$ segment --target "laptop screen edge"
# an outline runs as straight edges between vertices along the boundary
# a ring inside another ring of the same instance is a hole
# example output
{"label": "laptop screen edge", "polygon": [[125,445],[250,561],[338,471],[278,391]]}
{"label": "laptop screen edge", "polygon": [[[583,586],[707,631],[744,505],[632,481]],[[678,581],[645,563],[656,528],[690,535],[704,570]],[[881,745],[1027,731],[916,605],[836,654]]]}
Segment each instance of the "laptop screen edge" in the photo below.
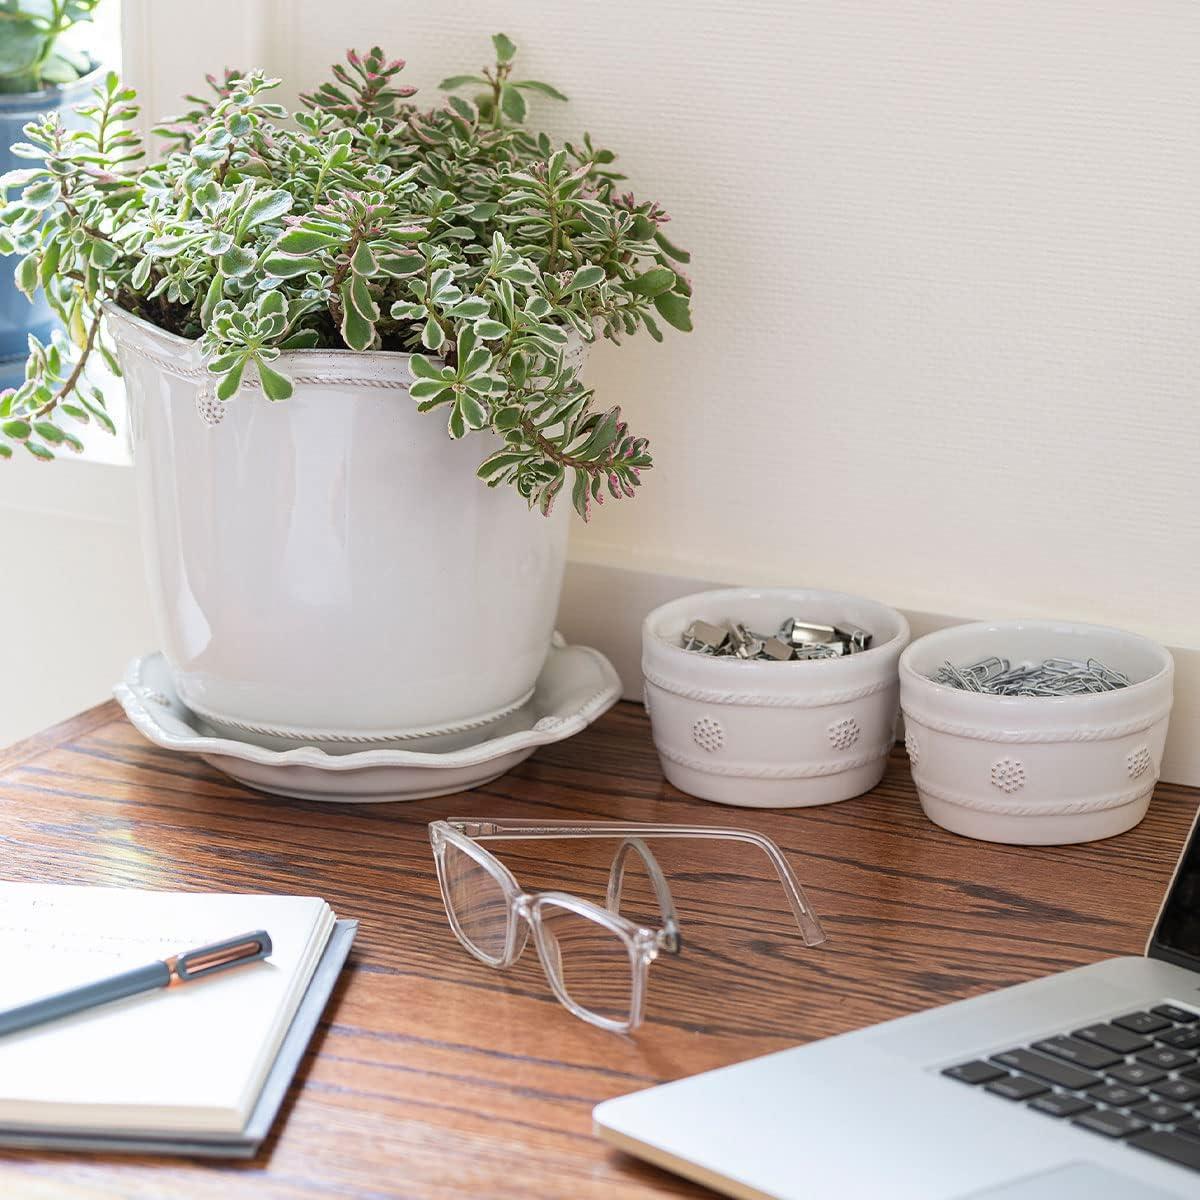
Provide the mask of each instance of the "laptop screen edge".
{"label": "laptop screen edge", "polygon": [[1146,956],[1200,972],[1200,807],[1198,807],[1166,890],[1146,946]]}

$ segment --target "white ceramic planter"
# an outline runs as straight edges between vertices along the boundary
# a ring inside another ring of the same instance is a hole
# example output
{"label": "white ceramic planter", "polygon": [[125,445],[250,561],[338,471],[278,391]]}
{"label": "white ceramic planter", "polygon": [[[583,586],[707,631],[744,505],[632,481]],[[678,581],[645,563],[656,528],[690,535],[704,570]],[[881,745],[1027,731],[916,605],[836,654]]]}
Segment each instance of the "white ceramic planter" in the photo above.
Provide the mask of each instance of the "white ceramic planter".
{"label": "white ceramic planter", "polygon": [[[965,836],[1015,844],[1063,844],[1109,837],[1134,827],[1144,816],[1159,773],[1173,695],[1173,660],[1164,647],[1137,635],[1103,627],[1046,621],[1015,621],[954,626],[914,641],[900,659],[901,695],[912,775],[925,813],[938,825]],[[1132,686],[1111,692],[1068,697],[1009,697],[972,693],[937,684],[927,677],[948,661],[961,666],[995,654],[1013,661],[1093,657],[1130,677]]]}
{"label": "white ceramic planter", "polygon": [[[651,612],[643,624],[643,666],[646,704],[665,776],[678,788],[701,798],[744,807],[798,807],[845,800],[869,790],[880,781],[894,740],[898,709],[897,660],[909,637],[908,623],[898,612],[865,598],[814,590],[732,588],[702,593],[675,600]],[[788,615],[811,621],[858,626],[873,633],[872,649],[843,659],[780,663],[711,657],[682,649],[679,638],[692,619],[743,621],[754,630],[774,631]]]}
{"label": "white ceramic planter", "polygon": [[490,490],[474,475],[477,464],[494,448],[488,434],[450,441],[442,414],[419,414],[408,394],[408,356],[387,352],[303,351],[284,354],[278,364],[296,381],[295,395],[271,404],[253,384],[228,405],[216,401],[197,345],[111,307],[107,314],[127,384],[149,583],[163,650],[179,697],[218,734],[236,739],[316,745],[333,754],[436,737],[440,749],[468,743],[528,700],[549,648],[565,559],[568,505],[544,519],[509,489]]}

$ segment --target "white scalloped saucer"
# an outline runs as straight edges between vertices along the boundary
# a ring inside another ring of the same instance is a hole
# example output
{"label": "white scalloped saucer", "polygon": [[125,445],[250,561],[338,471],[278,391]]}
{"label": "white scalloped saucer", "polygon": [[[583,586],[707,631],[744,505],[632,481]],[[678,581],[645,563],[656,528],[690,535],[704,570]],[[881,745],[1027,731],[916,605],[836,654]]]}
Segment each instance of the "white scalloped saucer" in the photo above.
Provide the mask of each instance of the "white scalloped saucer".
{"label": "white scalloped saucer", "polygon": [[313,746],[279,751],[206,733],[200,720],[177,698],[164,657],[158,652],[133,660],[113,692],[134,726],[152,743],[167,750],[196,754],[237,781],[266,792],[303,799],[338,802],[379,802],[428,798],[480,786],[495,779],[532,754],[537,747],[566,739],[584,729],[612,706],[620,696],[621,684],[611,663],[595,649],[568,645],[556,633],[532,698],[497,730],[469,747],[440,753],[378,748],[333,756]]}

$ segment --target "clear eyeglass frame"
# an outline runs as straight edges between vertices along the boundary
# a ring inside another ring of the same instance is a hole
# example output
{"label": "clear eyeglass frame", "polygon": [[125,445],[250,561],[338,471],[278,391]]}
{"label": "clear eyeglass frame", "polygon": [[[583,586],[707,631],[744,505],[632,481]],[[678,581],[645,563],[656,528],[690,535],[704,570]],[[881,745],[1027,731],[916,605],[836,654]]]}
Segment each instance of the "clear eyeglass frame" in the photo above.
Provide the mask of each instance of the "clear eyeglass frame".
{"label": "clear eyeglass frame", "polygon": [[[745,842],[764,851],[779,878],[805,944],[811,947],[826,941],[825,933],[786,857],[772,839],[754,831],[736,828],[612,822],[536,822],[456,818],[429,822],[429,834],[446,914],[453,932],[469,954],[497,970],[512,966],[522,954],[531,932],[539,959],[556,998],[578,1018],[613,1032],[630,1033],[642,1024],[649,965],[662,953],[679,954],[682,943],[678,919],[666,876],[644,840],[653,838],[702,839]],[[610,870],[604,906],[568,892],[550,891],[532,893],[524,891],[510,870],[481,843],[492,841],[583,838],[621,839]],[[571,913],[612,934],[623,945],[628,961],[628,1014],[621,1018],[595,1011],[573,999],[565,982],[560,948],[548,928],[549,914]],[[464,929],[461,916],[457,911],[447,855],[456,849],[489,876],[503,896],[505,929],[494,952],[477,945]],[[632,921],[619,912],[622,888],[630,853],[640,856],[655,894],[662,924],[652,928]]]}

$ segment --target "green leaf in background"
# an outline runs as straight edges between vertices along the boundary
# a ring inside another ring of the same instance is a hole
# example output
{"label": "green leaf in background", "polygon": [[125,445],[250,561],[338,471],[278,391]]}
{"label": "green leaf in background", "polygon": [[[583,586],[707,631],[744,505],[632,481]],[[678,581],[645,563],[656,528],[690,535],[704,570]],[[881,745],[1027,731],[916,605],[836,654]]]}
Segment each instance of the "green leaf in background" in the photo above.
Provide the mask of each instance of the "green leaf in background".
{"label": "green leaf in background", "polygon": [[469,84],[486,86],[488,81],[480,75],[464,74],[447,77],[438,84],[439,90],[450,91]]}
{"label": "green leaf in background", "polygon": [[257,359],[256,364],[259,379],[265,394],[271,401],[280,401],[288,399],[293,395],[293,385],[290,380],[261,361]]}
{"label": "green leaf in background", "polygon": [[376,260],[369,245],[365,242],[361,242],[356,249],[351,264],[351,269],[355,274],[368,277],[374,274],[377,268]]}
{"label": "green leaf in background", "polygon": [[518,123],[524,122],[527,111],[527,106],[524,98],[514,85],[508,84],[501,89],[501,109],[509,118]]}
{"label": "green leaf in background", "polygon": [[283,254],[270,254],[263,260],[262,267],[270,275],[282,278],[290,278],[320,269],[320,263],[316,258]]}
{"label": "green leaf in background", "polygon": [[415,378],[439,381],[442,377],[439,368],[422,355],[414,354],[410,356],[410,369]]}
{"label": "green leaf in background", "polygon": [[[14,12],[8,3],[0,13],[3,18],[0,22],[0,77],[14,77],[18,83],[31,72],[41,53],[45,39],[43,33],[26,14]],[[15,87],[10,90],[33,90],[33,88]]]}
{"label": "green leaf in background", "polygon": [[241,358],[220,380],[216,388],[216,397],[224,402],[232,399],[239,389],[245,366],[245,359]]}
{"label": "green leaf in background", "polygon": [[39,282],[38,260],[34,254],[30,254],[21,260],[16,269],[14,275],[17,287],[28,298],[32,300],[34,292]]}
{"label": "green leaf in background", "polygon": [[225,276],[235,277],[247,274],[255,267],[256,257],[252,251],[239,246],[232,246],[221,255],[219,261],[221,271]]}
{"label": "green leaf in background", "polygon": [[654,297],[672,288],[676,282],[676,274],[670,269],[659,265],[647,271],[632,281],[629,286],[634,292],[647,297]]}
{"label": "green leaf in background", "polygon": [[498,63],[506,64],[512,61],[518,49],[511,40],[503,33],[498,33],[492,36],[492,40]]}
{"label": "green leaf in background", "polygon": [[686,298],[672,292],[667,292],[655,297],[653,303],[660,315],[673,327],[683,332],[690,332],[693,328],[691,318],[690,307]]}
{"label": "green leaf in background", "polygon": [[294,198],[286,191],[281,189],[257,194],[248,206],[241,222],[241,228],[243,233],[259,225],[276,220],[291,209]]}
{"label": "green leaf in background", "polygon": [[351,281],[347,280],[342,286],[340,293],[343,310],[343,315],[340,330],[346,345],[355,350],[365,350],[373,343],[374,331],[371,323],[355,306],[351,290]]}
{"label": "green leaf in background", "polygon": [[380,313],[379,307],[371,294],[369,286],[365,277],[356,273],[351,276],[349,294],[357,311],[364,319],[372,324],[379,319]]}
{"label": "green leaf in background", "polygon": [[434,318],[430,317],[424,325],[421,336],[421,344],[433,352],[439,350],[444,342],[444,335],[440,326]]}
{"label": "green leaf in background", "polygon": [[63,442],[65,438],[64,432],[52,423],[44,420],[33,423],[33,429],[44,441],[56,444]]}
{"label": "green leaf in background", "polygon": [[282,235],[275,246],[278,250],[290,255],[304,255],[331,246],[337,242],[336,236],[325,232],[306,228],[293,228]]}
{"label": "green leaf in background", "polygon": [[573,291],[597,286],[605,280],[606,274],[603,267],[592,265],[580,268],[573,276],[570,282],[568,290]]}
{"label": "green leaf in background", "polygon": [[534,91],[560,101],[567,101],[568,97],[552,85],[540,81],[528,80],[513,82],[512,87]]}

